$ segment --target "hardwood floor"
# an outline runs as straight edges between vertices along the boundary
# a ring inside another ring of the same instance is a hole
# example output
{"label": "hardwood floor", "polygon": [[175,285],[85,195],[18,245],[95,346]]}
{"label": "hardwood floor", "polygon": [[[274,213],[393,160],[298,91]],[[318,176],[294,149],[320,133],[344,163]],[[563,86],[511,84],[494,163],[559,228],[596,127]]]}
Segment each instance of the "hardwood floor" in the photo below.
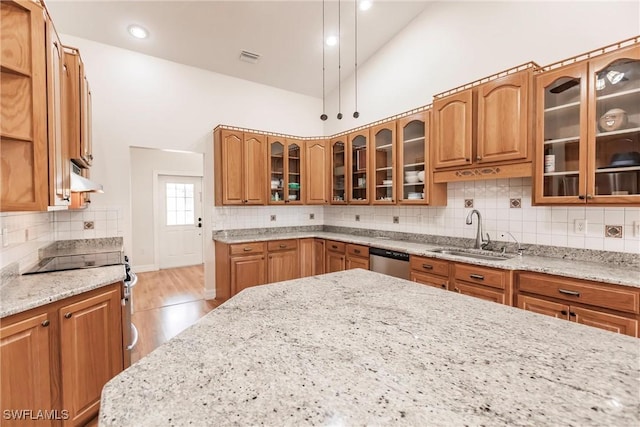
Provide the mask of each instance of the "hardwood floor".
{"label": "hardwood floor", "polygon": [[137,346],[133,350],[131,358],[133,363],[148,354],[156,348],[182,331],[220,304],[217,300],[204,300],[204,265],[193,266],[162,270],[138,274],[138,283],[133,290],[133,310],[132,320],[138,329],[140,336]]}

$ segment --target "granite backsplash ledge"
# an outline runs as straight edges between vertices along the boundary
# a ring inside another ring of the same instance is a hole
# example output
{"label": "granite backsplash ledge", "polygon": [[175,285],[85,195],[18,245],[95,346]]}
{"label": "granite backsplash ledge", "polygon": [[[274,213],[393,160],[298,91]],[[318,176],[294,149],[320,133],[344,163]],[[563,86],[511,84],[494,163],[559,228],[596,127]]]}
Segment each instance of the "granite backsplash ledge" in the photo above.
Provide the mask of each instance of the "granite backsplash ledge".
{"label": "granite backsplash ledge", "polygon": [[[318,231],[368,237],[412,242],[417,243],[425,243],[447,247],[464,247],[469,248],[473,247],[475,240],[467,238],[389,231],[325,225],[321,226],[308,226],[261,228],[216,231],[212,232],[214,241],[218,237],[264,236],[291,233],[318,232]],[[526,255],[556,258],[572,261],[590,262],[631,268],[636,270],[640,268],[640,254],[561,247],[542,245],[525,244],[521,245]],[[517,244],[513,242],[493,241],[488,249],[498,250],[504,246],[509,253],[516,253]]]}
{"label": "granite backsplash ledge", "polygon": [[101,252],[112,252],[123,251],[123,237],[108,237],[106,238],[80,239],[72,240],[59,240],[39,250],[40,259],[54,256],[73,255]]}

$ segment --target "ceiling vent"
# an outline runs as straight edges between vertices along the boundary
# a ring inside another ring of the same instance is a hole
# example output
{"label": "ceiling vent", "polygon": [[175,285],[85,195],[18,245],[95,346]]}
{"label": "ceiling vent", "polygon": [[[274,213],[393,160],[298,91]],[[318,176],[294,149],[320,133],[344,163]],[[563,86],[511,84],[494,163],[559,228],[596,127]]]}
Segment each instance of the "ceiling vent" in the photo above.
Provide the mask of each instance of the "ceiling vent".
{"label": "ceiling vent", "polygon": [[261,54],[253,53],[248,51],[242,50],[239,59],[245,62],[251,63],[254,64],[258,62],[260,58]]}

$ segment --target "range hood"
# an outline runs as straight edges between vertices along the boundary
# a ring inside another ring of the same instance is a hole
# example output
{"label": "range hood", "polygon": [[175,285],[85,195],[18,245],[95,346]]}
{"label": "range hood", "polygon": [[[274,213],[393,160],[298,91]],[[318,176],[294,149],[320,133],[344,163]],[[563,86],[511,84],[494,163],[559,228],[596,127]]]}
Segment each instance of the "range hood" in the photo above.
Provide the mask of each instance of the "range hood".
{"label": "range hood", "polygon": [[84,192],[103,193],[103,186],[88,179],[80,175],[80,168],[71,161],[71,180],[70,182],[71,192]]}

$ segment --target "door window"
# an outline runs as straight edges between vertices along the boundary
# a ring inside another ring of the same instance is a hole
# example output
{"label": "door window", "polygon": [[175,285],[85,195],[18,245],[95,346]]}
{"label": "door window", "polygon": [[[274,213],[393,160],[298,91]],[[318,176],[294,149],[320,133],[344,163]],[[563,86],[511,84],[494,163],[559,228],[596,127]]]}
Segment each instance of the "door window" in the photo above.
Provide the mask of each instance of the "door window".
{"label": "door window", "polygon": [[170,183],[166,183],[166,226],[177,225],[194,225],[194,184]]}

